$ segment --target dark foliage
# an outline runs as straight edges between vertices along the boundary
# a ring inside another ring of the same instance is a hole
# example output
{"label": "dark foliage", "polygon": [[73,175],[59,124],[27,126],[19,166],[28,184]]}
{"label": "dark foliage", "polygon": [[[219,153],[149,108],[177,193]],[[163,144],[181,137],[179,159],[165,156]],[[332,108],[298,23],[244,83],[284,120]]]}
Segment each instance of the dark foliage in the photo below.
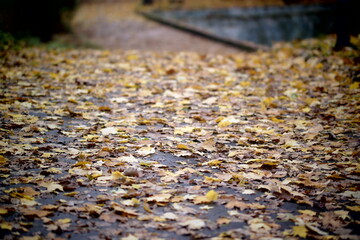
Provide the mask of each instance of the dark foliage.
{"label": "dark foliage", "polygon": [[62,18],[62,14],[66,11],[70,11],[76,6],[76,0],[38,0],[34,1],[22,0],[0,0],[0,31],[10,33],[16,38],[22,38],[31,36],[33,37],[37,37],[42,41],[47,41],[51,40],[51,36],[56,33],[67,30]]}

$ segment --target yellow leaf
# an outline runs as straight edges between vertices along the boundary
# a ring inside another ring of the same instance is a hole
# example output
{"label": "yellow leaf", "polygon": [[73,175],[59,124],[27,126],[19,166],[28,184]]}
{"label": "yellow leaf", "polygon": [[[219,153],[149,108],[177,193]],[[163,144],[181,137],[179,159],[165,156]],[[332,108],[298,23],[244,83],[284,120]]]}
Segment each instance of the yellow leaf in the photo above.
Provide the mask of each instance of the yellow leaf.
{"label": "yellow leaf", "polygon": [[59,219],[55,222],[58,224],[64,224],[71,223],[72,220],[69,218],[65,218],[63,219]]}
{"label": "yellow leaf", "polygon": [[3,157],[5,156],[0,155],[0,163],[1,165],[6,164],[8,160],[6,159],[8,158]]}
{"label": "yellow leaf", "polygon": [[18,239],[21,240],[42,240],[43,238],[41,236],[37,235],[33,236],[24,236]]}
{"label": "yellow leaf", "polygon": [[218,123],[218,127],[223,127],[221,128],[226,127],[227,127],[231,125],[233,123],[229,121],[230,120],[224,119]]}
{"label": "yellow leaf", "polygon": [[245,81],[243,81],[238,84],[243,87],[247,87],[251,86],[251,82]]}
{"label": "yellow leaf", "polygon": [[64,196],[68,196],[73,197],[77,195],[78,194],[80,193],[78,192],[70,192],[68,193],[64,193]]}
{"label": "yellow leaf", "polygon": [[356,206],[346,206],[349,210],[353,211],[360,212],[360,206],[358,205]]}
{"label": "yellow leaf", "polygon": [[33,197],[22,193],[16,192],[11,192],[9,195],[14,198],[24,199],[32,201],[33,200],[35,199]]}
{"label": "yellow leaf", "polygon": [[282,123],[286,121],[284,120],[282,120],[275,117],[271,117],[271,119],[273,122]]}
{"label": "yellow leaf", "polygon": [[117,171],[113,172],[112,172],[111,176],[113,180],[116,180],[120,178],[125,177],[121,172]]}
{"label": "yellow leaf", "polygon": [[146,212],[151,213],[152,213],[152,211],[149,206],[149,204],[145,203],[143,204],[143,208]]}
{"label": "yellow leaf", "polygon": [[292,229],[292,235],[294,236],[298,236],[304,238],[306,238],[308,230],[307,229],[304,225],[299,225],[301,226],[294,226]]}
{"label": "yellow leaf", "polygon": [[55,155],[57,154],[53,153],[43,153],[41,156],[45,158],[50,158],[54,156]]}
{"label": "yellow leaf", "polygon": [[11,231],[13,227],[13,224],[8,222],[4,222],[0,223],[0,229],[10,230]]}
{"label": "yellow leaf", "polygon": [[156,222],[162,222],[166,221],[166,219],[158,216],[156,216],[152,219]]}
{"label": "yellow leaf", "polygon": [[0,207],[0,215],[4,215],[8,214],[8,209]]}
{"label": "yellow leaf", "polygon": [[204,176],[204,181],[207,182],[211,182],[209,183],[216,182],[221,182],[221,180],[217,178],[207,177],[209,176]]}
{"label": "yellow leaf", "polygon": [[137,60],[139,59],[139,56],[135,54],[131,54],[126,57],[126,58],[128,61]]}
{"label": "yellow leaf", "polygon": [[174,130],[174,134],[183,135],[185,133],[192,133],[195,129],[194,127],[186,126],[188,127],[175,128]]}
{"label": "yellow leaf", "polygon": [[266,107],[272,106],[273,105],[273,101],[276,99],[272,97],[267,97],[263,99],[262,102]]}
{"label": "yellow leaf", "polygon": [[360,82],[356,82],[352,83],[349,87],[349,89],[353,90],[354,89],[358,89],[360,84]]}
{"label": "yellow leaf", "polygon": [[178,149],[182,149],[187,150],[189,149],[189,147],[183,144],[178,144],[177,147]]}
{"label": "yellow leaf", "polygon": [[220,160],[213,160],[203,163],[202,162],[203,167],[205,165],[213,166],[216,166],[222,163],[222,161]]}
{"label": "yellow leaf", "polygon": [[138,199],[134,198],[131,199],[131,200],[135,206],[140,204],[140,201]]}
{"label": "yellow leaf", "polygon": [[218,199],[218,193],[216,191],[212,190],[211,190],[207,192],[206,196],[207,198],[210,202],[215,201]]}

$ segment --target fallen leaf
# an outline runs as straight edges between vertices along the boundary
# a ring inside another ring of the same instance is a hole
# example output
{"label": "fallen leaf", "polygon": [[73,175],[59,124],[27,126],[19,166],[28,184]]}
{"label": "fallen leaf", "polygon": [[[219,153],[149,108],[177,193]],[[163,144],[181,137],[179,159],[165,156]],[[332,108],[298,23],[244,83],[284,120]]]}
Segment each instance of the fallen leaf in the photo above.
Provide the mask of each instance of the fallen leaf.
{"label": "fallen leaf", "polygon": [[9,222],[1,222],[0,225],[0,229],[8,230],[12,231],[13,227],[14,224]]}
{"label": "fallen leaf", "polygon": [[225,225],[231,223],[231,220],[227,218],[223,217],[217,219],[217,224],[220,225]]}
{"label": "fallen leaf", "polygon": [[39,184],[39,186],[44,187],[48,190],[45,191],[50,192],[55,192],[56,190],[61,191],[63,191],[63,189],[62,185],[59,184],[55,182],[43,182]]}
{"label": "fallen leaf", "polygon": [[172,195],[167,193],[163,193],[165,194],[157,194],[150,197],[147,197],[146,200],[148,202],[156,202],[165,203],[169,202],[171,197],[172,197]]}
{"label": "fallen leaf", "polygon": [[219,195],[216,191],[212,190],[211,190],[207,192],[206,196],[209,202],[212,202],[217,200],[218,199],[218,195]]}
{"label": "fallen leaf", "polygon": [[297,236],[304,238],[308,237],[307,236],[308,229],[304,226],[306,225],[302,225],[298,226],[293,226],[292,229],[292,235],[296,237]]}
{"label": "fallen leaf", "polygon": [[198,230],[205,227],[206,226],[204,221],[200,219],[190,219],[192,220],[187,220],[179,223],[180,226],[186,227],[191,230]]}
{"label": "fallen leaf", "polygon": [[151,155],[151,154],[155,153],[155,148],[148,146],[149,147],[144,147],[140,148],[137,152],[138,155],[143,156]]}
{"label": "fallen leaf", "polygon": [[357,212],[360,212],[360,205],[356,205],[358,206],[346,206],[349,210]]}
{"label": "fallen leaf", "polygon": [[213,152],[217,150],[216,145],[215,147],[216,142],[212,139],[210,139],[206,141],[201,144],[201,147],[206,150],[210,152]]}

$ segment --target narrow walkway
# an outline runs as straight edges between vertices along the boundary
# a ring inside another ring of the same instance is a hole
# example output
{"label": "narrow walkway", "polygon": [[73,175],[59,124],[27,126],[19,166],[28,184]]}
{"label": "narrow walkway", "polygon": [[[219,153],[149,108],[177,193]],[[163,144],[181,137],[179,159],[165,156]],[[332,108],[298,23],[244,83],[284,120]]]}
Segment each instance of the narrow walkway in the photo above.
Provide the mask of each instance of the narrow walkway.
{"label": "narrow walkway", "polygon": [[72,23],[75,34],[88,41],[106,49],[142,50],[151,51],[169,51],[173,52],[184,51],[189,51],[202,53],[229,54],[239,53],[241,50],[188,33],[171,28],[155,22],[150,21],[135,13],[137,1],[122,0],[124,1],[112,1],[90,2],[82,3],[75,13]]}

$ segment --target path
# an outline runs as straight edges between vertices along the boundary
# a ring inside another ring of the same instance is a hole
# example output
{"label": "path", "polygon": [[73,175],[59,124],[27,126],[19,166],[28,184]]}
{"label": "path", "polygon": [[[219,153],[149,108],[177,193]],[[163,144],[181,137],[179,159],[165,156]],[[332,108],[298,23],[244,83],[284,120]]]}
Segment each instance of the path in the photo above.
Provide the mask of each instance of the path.
{"label": "path", "polygon": [[[9,240],[46,239],[119,239],[123,240],[186,239],[212,239],[217,240],[240,239],[359,239],[359,112],[360,100],[359,82],[350,82],[359,67],[359,53],[351,50],[335,53],[331,51],[335,39],[330,37],[325,39],[304,41],[294,45],[280,45],[269,52],[231,55],[214,55],[191,53],[163,53],[146,51],[62,50],[34,48],[2,52],[0,75],[0,217],[0,238]],[[360,38],[354,43],[359,46]]]}
{"label": "path", "polygon": [[106,49],[120,49],[129,50],[133,49],[149,51],[190,51],[204,53],[229,54],[240,53],[239,49],[209,40],[192,34],[177,30],[161,24],[147,20],[140,16],[134,13],[137,1],[106,1],[85,3],[81,5],[75,14],[73,22],[74,33]]}

